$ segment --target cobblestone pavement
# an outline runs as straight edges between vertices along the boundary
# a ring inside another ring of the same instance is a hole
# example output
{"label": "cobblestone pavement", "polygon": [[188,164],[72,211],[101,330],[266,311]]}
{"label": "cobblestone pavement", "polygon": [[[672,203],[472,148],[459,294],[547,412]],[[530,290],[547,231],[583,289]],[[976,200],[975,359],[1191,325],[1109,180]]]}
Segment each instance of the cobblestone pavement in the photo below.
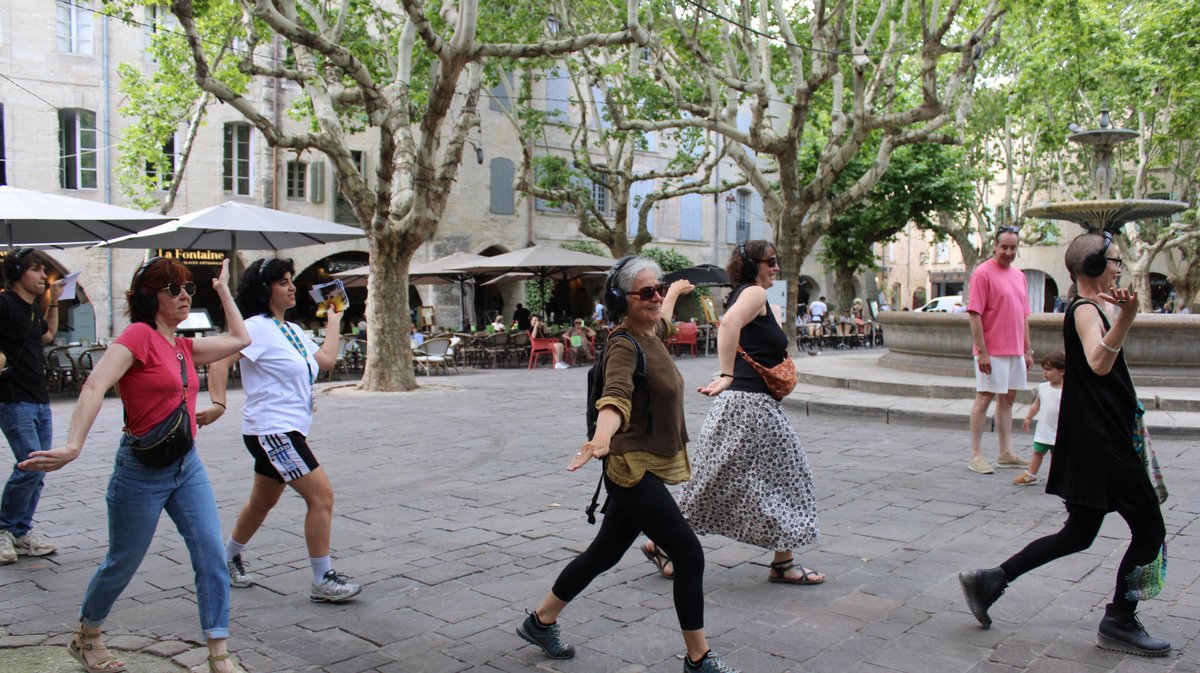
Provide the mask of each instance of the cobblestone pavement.
{"label": "cobblestone pavement", "polygon": [[[585,370],[465,370],[459,375],[422,377],[420,392],[372,395],[345,388],[322,396],[310,442],[331,476],[337,496],[333,543],[336,568],[366,585],[359,600],[341,605],[312,604],[306,595],[310,577],[302,535],[304,502],[289,492],[244,552],[259,585],[233,591],[231,645],[251,673],[282,671],[490,672],[503,671],[621,672],[681,670],[681,644],[671,600],[671,583],[657,576],[636,550],[594,583],[561,617],[564,635],[579,648],[575,660],[552,663],[517,637],[512,630],[548,589],[559,571],[595,534],[582,513],[595,485],[596,467],[572,475],[562,469],[582,438]],[[1122,521],[1111,516],[1093,548],[1034,572],[1015,583],[992,611],[996,624],[981,630],[967,612],[955,576],[960,569],[994,565],[1025,542],[1057,529],[1064,516],[1061,503],[1038,488],[1012,487],[1013,470],[982,477],[966,471],[967,431],[884,425],[861,417],[805,417],[789,410],[814,467],[823,538],[797,557],[831,578],[821,587],[768,585],[765,552],[721,538],[706,537],[706,624],[714,649],[746,673],[959,672],[1200,671],[1200,648],[1191,647],[1200,626],[1196,474],[1200,464],[1195,442],[1157,441],[1172,496],[1165,511],[1171,550],[1170,574],[1162,596],[1143,605],[1141,617],[1152,634],[1171,639],[1177,651],[1166,659],[1144,660],[1099,650],[1093,640],[1128,535]],[[38,516],[39,529],[59,545],[58,555],[0,567],[0,649],[0,672],[70,670],[63,644],[74,625],[83,588],[106,551],[104,492],[121,420],[118,402],[109,399],[79,461],[48,477]],[[191,573],[182,540],[165,516],[147,559],[106,623],[113,645],[174,657],[171,666],[202,663]],[[251,469],[234,412],[197,438],[228,530],[250,487]],[[690,388],[702,384],[714,370],[715,358],[678,360]],[[709,400],[693,393],[687,402],[688,426],[697,435]],[[64,439],[71,404],[54,403],[55,439]],[[240,409],[241,391],[231,392],[230,412]],[[31,653],[46,660],[28,667]]]}

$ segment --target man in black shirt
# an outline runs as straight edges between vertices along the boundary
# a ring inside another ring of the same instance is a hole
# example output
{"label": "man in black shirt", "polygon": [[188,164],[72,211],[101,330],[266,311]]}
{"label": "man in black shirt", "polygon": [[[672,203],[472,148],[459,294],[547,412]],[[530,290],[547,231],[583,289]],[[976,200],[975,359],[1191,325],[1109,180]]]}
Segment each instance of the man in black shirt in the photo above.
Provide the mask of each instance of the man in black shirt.
{"label": "man in black shirt", "polygon": [[519,329],[524,331],[528,331],[532,329],[531,314],[530,310],[526,308],[520,303],[518,303],[514,312],[513,317]]}
{"label": "man in black shirt", "polygon": [[[18,463],[28,458],[30,452],[53,449],[51,415],[45,376],[43,345],[52,342],[58,325],[58,298],[62,291],[61,281],[49,285],[43,257],[31,248],[22,248],[9,253],[4,259],[3,272],[8,289],[0,294],[0,359],[4,368],[0,378],[0,426]],[[54,552],[57,548],[32,531],[33,519],[43,484],[44,472],[36,470],[20,470],[15,465],[0,498],[0,564],[16,562],[18,555],[43,556]],[[49,304],[43,315],[39,300],[49,287]]]}

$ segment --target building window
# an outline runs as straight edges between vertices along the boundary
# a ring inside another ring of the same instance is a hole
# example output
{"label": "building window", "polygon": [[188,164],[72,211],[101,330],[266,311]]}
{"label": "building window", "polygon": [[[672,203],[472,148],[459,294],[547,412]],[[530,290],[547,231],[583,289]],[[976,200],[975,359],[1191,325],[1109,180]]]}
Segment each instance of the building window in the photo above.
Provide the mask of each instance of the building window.
{"label": "building window", "polygon": [[57,48],[59,52],[91,55],[93,51],[93,13],[91,9],[89,0],[56,0],[56,34]]}
{"label": "building window", "polygon": [[243,123],[226,123],[224,130],[223,191],[247,197],[251,194],[251,128],[249,124]]}
{"label": "building window", "polygon": [[750,192],[743,190],[738,190],[736,197],[736,243],[744,243],[749,240],[751,219],[750,210]]}
{"label": "building window", "polygon": [[318,204],[325,202],[326,183],[325,180],[325,161],[317,161],[309,166],[309,200],[311,203]]}
{"label": "building window", "polygon": [[144,7],[143,33],[144,37],[144,58],[146,62],[152,62],[156,60],[152,53],[152,49],[155,35],[161,32],[170,32],[176,24],[173,16],[167,7],[154,5]]}
{"label": "building window", "polygon": [[511,215],[515,213],[515,202],[513,186],[514,172],[514,165],[512,161],[506,158],[498,157],[490,160],[490,198],[489,208],[491,213],[505,215]]}
{"label": "building window", "polygon": [[159,174],[158,166],[154,162],[146,161],[146,175],[151,178],[158,178],[158,183],[159,189],[165,189],[174,179],[175,157],[175,139],[172,135],[164,144],[162,148],[163,158],[163,171]]}
{"label": "building window", "polygon": [[97,185],[97,163],[95,113],[89,110],[75,109],[59,109],[59,119],[60,161],[60,186],[65,189],[95,189]]}
{"label": "building window", "polygon": [[286,197],[290,199],[306,199],[307,171],[308,164],[302,161],[294,160],[286,162]]}
{"label": "building window", "polygon": [[944,264],[949,262],[949,244],[945,241],[940,241],[936,243],[935,252],[935,263]]}
{"label": "building window", "polygon": [[592,180],[591,187],[593,206],[595,210],[604,215],[609,214],[610,200],[609,190],[603,176],[599,176],[598,179]]}
{"label": "building window", "polygon": [[[356,226],[361,226],[358,218],[349,202],[341,193],[339,182],[335,175],[335,187],[334,220],[338,223]],[[359,150],[350,150],[351,157],[358,173],[365,178],[366,174],[366,166],[364,153]]]}

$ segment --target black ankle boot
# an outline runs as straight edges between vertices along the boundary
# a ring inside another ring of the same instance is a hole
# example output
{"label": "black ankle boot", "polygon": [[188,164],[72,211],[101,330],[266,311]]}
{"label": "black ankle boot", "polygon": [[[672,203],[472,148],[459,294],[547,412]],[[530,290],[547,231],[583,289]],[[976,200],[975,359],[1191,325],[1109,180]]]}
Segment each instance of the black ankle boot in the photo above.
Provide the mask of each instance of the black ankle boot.
{"label": "black ankle boot", "polygon": [[1153,638],[1147,633],[1134,612],[1122,610],[1113,604],[1108,604],[1098,630],[1097,643],[1100,648],[1136,655],[1152,657],[1167,656],[1171,650],[1171,644],[1166,641]]}
{"label": "black ankle boot", "polygon": [[988,609],[1002,595],[1008,584],[1002,569],[998,568],[960,572],[959,578],[968,606],[975,617],[984,628],[990,628],[992,621],[988,614]]}

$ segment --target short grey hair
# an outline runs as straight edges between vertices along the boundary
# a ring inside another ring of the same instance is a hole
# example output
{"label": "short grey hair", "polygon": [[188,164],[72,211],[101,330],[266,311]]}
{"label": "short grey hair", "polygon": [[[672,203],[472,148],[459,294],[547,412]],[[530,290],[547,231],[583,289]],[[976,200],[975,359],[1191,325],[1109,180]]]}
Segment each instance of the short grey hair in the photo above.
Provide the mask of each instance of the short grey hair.
{"label": "short grey hair", "polygon": [[662,274],[661,267],[651,259],[639,256],[634,256],[621,267],[611,284],[626,293],[630,293],[634,290],[633,285],[636,278],[640,273],[646,270],[652,270],[656,278],[661,278]]}

